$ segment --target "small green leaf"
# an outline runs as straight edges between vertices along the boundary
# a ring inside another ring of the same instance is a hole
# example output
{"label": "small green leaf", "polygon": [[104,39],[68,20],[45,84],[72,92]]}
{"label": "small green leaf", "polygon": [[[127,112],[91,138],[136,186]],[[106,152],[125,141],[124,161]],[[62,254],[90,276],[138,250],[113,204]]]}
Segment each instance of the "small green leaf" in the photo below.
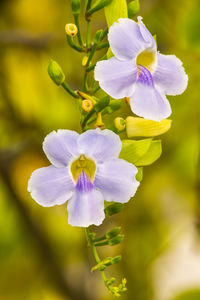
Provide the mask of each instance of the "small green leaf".
{"label": "small green leaf", "polygon": [[121,227],[118,227],[114,228],[106,233],[106,238],[109,239],[110,239],[116,236],[120,233],[121,229]]}
{"label": "small green leaf", "polygon": [[113,246],[117,244],[121,243],[122,239],[123,241],[124,235],[119,235],[115,237],[109,240],[108,239],[108,244],[111,246]]}
{"label": "small green leaf", "polygon": [[105,7],[104,11],[105,11],[106,20],[109,27],[120,18],[127,18],[128,16],[127,8],[127,4],[126,0],[113,0],[112,3]]}
{"label": "small green leaf", "polygon": [[137,13],[138,15],[138,13],[140,9],[140,7],[139,0],[133,0],[135,1],[131,1],[128,5],[128,16],[129,18],[133,18]]}
{"label": "small green leaf", "polygon": [[107,215],[112,216],[110,215],[116,214],[120,212],[121,212],[122,208],[123,208],[123,204],[121,203],[115,203],[108,205],[104,210],[106,214]]}
{"label": "small green leaf", "polygon": [[152,142],[150,146],[150,147],[144,156],[139,159],[135,164],[137,166],[145,166],[150,165],[156,161],[161,155],[162,151],[161,140],[157,140]]}
{"label": "small green leaf", "polygon": [[138,168],[138,172],[136,176],[136,180],[140,182],[142,181],[143,177],[143,169],[144,168],[140,167]]}
{"label": "small green leaf", "polygon": [[122,143],[122,149],[120,154],[119,157],[133,164],[135,164],[138,160],[144,156],[149,149],[152,142],[152,139],[145,139],[143,140],[138,141],[128,140],[123,140]]}

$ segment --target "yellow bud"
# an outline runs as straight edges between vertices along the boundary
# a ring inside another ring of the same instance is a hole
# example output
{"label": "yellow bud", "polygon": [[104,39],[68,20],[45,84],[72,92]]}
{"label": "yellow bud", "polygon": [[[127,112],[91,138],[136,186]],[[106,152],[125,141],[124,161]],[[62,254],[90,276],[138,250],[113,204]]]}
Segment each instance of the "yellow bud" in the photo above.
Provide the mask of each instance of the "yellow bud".
{"label": "yellow bud", "polygon": [[72,37],[76,36],[76,35],[78,31],[77,26],[74,24],[70,23],[65,25],[65,30],[66,34]]}
{"label": "yellow bud", "polygon": [[97,113],[97,119],[95,124],[94,125],[95,128],[100,128],[101,130],[105,129],[105,124],[103,123],[101,113],[99,113],[101,112]]}
{"label": "yellow bud", "polygon": [[124,119],[120,117],[116,117],[118,118],[115,118],[114,123],[115,127],[120,131],[124,130],[126,126],[126,123]]}
{"label": "yellow bud", "polygon": [[145,119],[137,117],[132,117],[130,116],[126,118],[126,126],[127,136],[130,137],[151,137],[160,135],[166,132],[170,129],[172,120],[166,119],[165,119],[159,122]]}
{"label": "yellow bud", "polygon": [[82,105],[81,105],[83,110],[86,112],[89,112],[93,109],[94,105],[92,101],[93,100],[87,99],[86,99],[82,101]]}
{"label": "yellow bud", "polygon": [[129,106],[130,102],[130,98],[126,97],[124,99],[126,104],[128,104]]}
{"label": "yellow bud", "polygon": [[82,60],[82,65],[83,67],[86,66],[88,59],[87,55],[86,57],[85,55]]}

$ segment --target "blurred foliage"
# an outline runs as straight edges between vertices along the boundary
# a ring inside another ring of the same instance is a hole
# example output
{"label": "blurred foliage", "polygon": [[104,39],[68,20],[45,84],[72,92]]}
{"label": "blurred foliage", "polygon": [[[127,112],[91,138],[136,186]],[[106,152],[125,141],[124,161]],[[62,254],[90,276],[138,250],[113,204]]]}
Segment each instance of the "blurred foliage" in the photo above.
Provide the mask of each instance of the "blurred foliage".
{"label": "blurred foliage", "polygon": [[[33,170],[48,164],[42,150],[41,145],[45,135],[51,131],[60,128],[66,128],[79,131],[79,112],[76,100],[67,95],[63,89],[54,85],[48,76],[47,69],[50,59],[55,59],[62,67],[68,82],[74,88],[79,88],[83,75],[81,66],[82,56],[71,50],[66,43],[64,30],[65,24],[73,21],[69,0],[9,0],[0,2],[0,87],[0,199],[0,299],[18,300],[107,299],[113,299],[106,292],[97,274],[91,275],[90,270],[94,263],[88,252],[83,229],[70,227],[67,223],[67,214],[66,205],[44,209],[34,202],[26,190],[28,178]],[[200,167],[199,160],[200,112],[199,89],[200,38],[199,34],[200,22],[200,0],[140,0],[141,13],[145,23],[152,33],[156,34],[159,50],[165,54],[176,54],[183,62],[189,77],[189,87],[183,95],[176,97],[169,97],[172,107],[172,127],[163,137],[163,152],[161,158],[153,165],[145,169],[142,183],[135,197],[125,205],[121,214],[112,217],[97,229],[99,235],[115,225],[122,227],[125,238],[122,244],[111,249],[101,247],[101,256],[116,256],[122,250],[122,262],[117,266],[127,278],[128,291],[120,298],[133,300],[170,300],[172,291],[169,291],[169,296],[162,293],[162,285],[158,289],[155,282],[162,275],[153,273],[153,266],[160,256],[167,254],[171,244],[177,241],[177,236],[183,235],[191,227],[195,229],[195,241],[199,246],[200,216]],[[96,12],[92,23],[93,36],[97,29],[106,27],[105,17],[103,12]],[[199,292],[192,292],[174,299],[179,300],[192,300],[200,299]],[[127,105],[121,108],[121,115],[125,118],[132,114]],[[177,286],[173,299],[178,292],[191,288],[188,282],[188,286]],[[83,16],[80,23],[83,35],[87,35]],[[111,124],[112,118],[108,116],[104,118],[107,125]],[[118,110],[113,117],[119,116]],[[167,270],[169,266],[160,266]]]}

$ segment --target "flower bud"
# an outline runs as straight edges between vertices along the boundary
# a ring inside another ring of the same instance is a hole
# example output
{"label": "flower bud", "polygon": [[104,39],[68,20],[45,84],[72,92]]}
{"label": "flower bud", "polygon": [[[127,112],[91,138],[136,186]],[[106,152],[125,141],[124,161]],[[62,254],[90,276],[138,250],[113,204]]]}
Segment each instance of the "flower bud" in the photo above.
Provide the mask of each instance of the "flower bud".
{"label": "flower bud", "polygon": [[82,66],[85,67],[87,63],[88,59],[87,55],[86,57],[85,55],[82,60]]}
{"label": "flower bud", "polygon": [[131,1],[128,5],[128,17],[131,18],[132,18],[139,12],[140,8],[139,0],[133,0],[135,1]]}
{"label": "flower bud", "polygon": [[80,0],[71,0],[71,4],[72,10],[73,15],[79,15],[80,13]]}
{"label": "flower bud", "polygon": [[77,26],[75,24],[69,23],[65,25],[65,31],[67,35],[72,37],[76,36],[76,35],[78,31]]}
{"label": "flower bud", "polygon": [[98,44],[101,40],[101,38],[103,34],[103,30],[101,29],[97,31],[94,38],[94,44]]}
{"label": "flower bud", "polygon": [[124,130],[126,126],[126,121],[122,118],[120,117],[116,117],[118,118],[115,118],[114,123],[115,127],[120,131]]}
{"label": "flower bud", "polygon": [[105,97],[101,99],[95,104],[94,108],[96,112],[100,112],[101,111],[106,107],[108,106],[110,101],[110,97],[108,96]]}
{"label": "flower bud", "polygon": [[108,241],[108,244],[111,246],[121,243],[122,239],[123,241],[124,235],[119,235],[113,238]]}
{"label": "flower bud", "polygon": [[109,239],[110,239],[116,236],[120,233],[121,227],[117,227],[115,228],[114,228],[106,233],[106,238]]}
{"label": "flower bud", "polygon": [[87,99],[86,99],[82,101],[82,106],[81,104],[82,109],[86,112],[89,112],[93,109],[94,105],[92,101],[93,100]]}
{"label": "flower bud", "polygon": [[113,258],[112,257],[111,263],[114,264],[119,263],[121,260],[121,255],[120,255],[118,256],[117,256]]}
{"label": "flower bud", "polygon": [[53,81],[55,83],[58,85],[61,85],[65,80],[65,76],[62,69],[59,64],[55,61],[51,60],[51,61],[48,67],[48,73],[50,77]]}
{"label": "flower bud", "polygon": [[104,210],[106,214],[107,215],[112,216],[110,215],[116,214],[120,212],[121,212],[122,208],[123,208],[123,204],[121,203],[115,203],[108,205]]}

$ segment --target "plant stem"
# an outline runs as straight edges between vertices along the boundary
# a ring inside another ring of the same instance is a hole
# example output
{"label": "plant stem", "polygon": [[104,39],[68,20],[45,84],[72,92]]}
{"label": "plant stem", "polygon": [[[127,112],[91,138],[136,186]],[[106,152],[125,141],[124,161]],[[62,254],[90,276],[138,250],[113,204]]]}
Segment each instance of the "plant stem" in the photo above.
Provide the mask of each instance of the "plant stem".
{"label": "plant stem", "polygon": [[78,30],[77,34],[78,42],[79,40],[79,44],[82,48],[83,44],[83,43],[80,30],[79,21],[79,16],[78,15],[74,15],[74,20]]}
{"label": "plant stem", "polygon": [[70,89],[70,88],[65,81],[64,83],[63,81],[62,86],[69,94],[75,98],[79,98],[79,95],[78,97],[77,93]]}
{"label": "plant stem", "polygon": [[103,43],[99,45],[98,45],[96,49],[98,50],[105,49],[103,48],[109,47],[109,43],[108,42],[104,42],[106,43]]}
{"label": "plant stem", "polygon": [[91,20],[88,20],[87,25],[87,34],[86,43],[87,49],[90,48],[91,40]]}
{"label": "plant stem", "polygon": [[79,52],[85,52],[85,49],[82,47],[74,43],[74,41],[72,37],[67,35],[67,40],[70,46],[74,49]]}

